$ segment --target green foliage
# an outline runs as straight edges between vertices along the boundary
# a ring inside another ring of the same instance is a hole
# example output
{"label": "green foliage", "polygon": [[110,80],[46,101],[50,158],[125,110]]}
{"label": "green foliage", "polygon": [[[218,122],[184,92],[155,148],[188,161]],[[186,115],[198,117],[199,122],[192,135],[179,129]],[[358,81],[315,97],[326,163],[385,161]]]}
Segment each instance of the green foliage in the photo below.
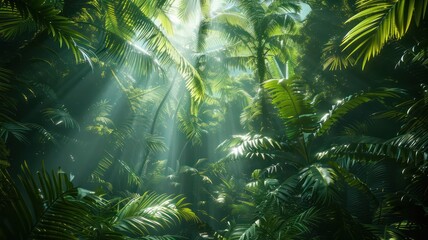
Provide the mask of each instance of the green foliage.
{"label": "green foliage", "polygon": [[227,154],[226,158],[236,159],[243,158],[247,158],[260,157],[263,159],[272,158],[270,153],[275,149],[281,149],[281,144],[273,139],[265,136],[248,134],[246,135],[236,135],[229,139],[222,142],[217,148],[225,152],[229,151]]}
{"label": "green foliage", "polygon": [[361,19],[359,23],[352,28],[346,35],[343,40],[344,49],[351,48],[350,56],[356,54],[356,60],[362,60],[362,67],[364,68],[368,60],[379,54],[384,45],[389,41],[393,39],[401,39],[407,32],[412,22],[417,26],[423,21],[428,5],[428,0],[396,0],[392,1],[366,0],[357,1],[358,13],[348,19],[348,22]]}
{"label": "green foliage", "polygon": [[62,16],[61,11],[54,3],[47,2],[39,0],[35,1],[23,1],[25,0],[14,3],[3,3],[0,10],[2,12],[0,22],[1,29],[0,35],[6,39],[13,39],[24,33],[30,32],[34,34],[45,31],[58,43],[61,48],[64,45],[73,52],[76,61],[84,60],[85,53],[83,48],[78,45],[83,46],[88,43],[88,38],[81,33],[77,28],[77,23],[69,18]]}
{"label": "green foliage", "polygon": [[337,101],[337,104],[332,107],[330,111],[321,118],[320,122],[320,126],[317,131],[317,135],[321,135],[328,131],[332,126],[346,114],[363,104],[374,101],[383,101],[387,98],[398,98],[402,94],[402,90],[398,89],[381,89],[383,90],[368,92],[356,93],[345,98]]}
{"label": "green foliage", "polygon": [[264,83],[264,86],[272,97],[272,102],[277,108],[279,112],[279,116],[283,119],[286,129],[287,138],[290,140],[296,139],[299,137],[303,137],[303,135],[311,132],[314,130],[316,121],[314,111],[309,101],[304,98],[302,84],[296,79],[283,79],[281,80],[270,80]]}
{"label": "green foliage", "polygon": [[[0,61],[0,223],[0,239],[168,239],[193,238],[240,239],[421,239],[426,231],[428,121],[426,76],[426,0],[342,0],[304,1],[312,7],[305,20],[299,14],[302,2],[291,0],[182,1],[104,0],[56,1],[0,0],[0,47],[5,56]],[[59,164],[51,157],[60,158],[64,167],[74,169],[70,175],[79,186],[96,185],[96,193],[75,186],[62,170],[47,172],[44,168],[34,177],[30,167],[24,163],[17,186],[5,168],[10,167],[12,173],[22,159],[47,159],[49,164]],[[178,18],[187,21],[200,21],[196,40],[175,36],[183,34]],[[401,57],[395,71],[387,64]],[[379,54],[379,61],[368,67],[367,62]],[[389,42],[392,46],[385,55],[379,53]],[[220,144],[216,153],[213,148],[226,136],[232,136]],[[366,71],[351,68],[360,62]],[[195,210],[184,200],[187,196]],[[204,217],[200,221],[195,212]]]}
{"label": "green foliage", "polygon": [[[173,236],[155,236],[160,228],[170,228],[184,221],[190,221],[199,222],[198,218],[181,196],[169,196],[146,192],[142,195],[136,195],[125,198],[108,200],[90,191],[74,187],[65,173],[61,171],[49,173],[44,169],[37,174],[37,179],[32,175],[26,163],[22,168],[22,174],[20,180],[24,188],[24,196],[20,192],[5,169],[1,169],[2,184],[0,190],[2,201],[0,205],[2,212],[7,214],[1,217],[1,233],[4,237],[18,239],[32,238],[37,239],[106,239],[126,239],[130,238],[165,239],[171,239]],[[10,188],[7,192],[5,186]]]}

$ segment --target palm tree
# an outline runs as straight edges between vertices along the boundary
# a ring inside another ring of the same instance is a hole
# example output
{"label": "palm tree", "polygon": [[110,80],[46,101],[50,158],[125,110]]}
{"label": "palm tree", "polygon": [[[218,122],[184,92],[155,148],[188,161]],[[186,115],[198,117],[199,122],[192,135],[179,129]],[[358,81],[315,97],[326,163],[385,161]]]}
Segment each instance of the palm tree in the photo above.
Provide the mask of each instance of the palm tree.
{"label": "palm tree", "polygon": [[[252,239],[259,234],[261,239],[269,234],[277,234],[286,238],[289,232],[288,238],[295,238],[320,234],[336,234],[337,238],[372,236],[361,224],[352,219],[351,215],[345,207],[344,195],[346,186],[356,189],[366,196],[366,201],[376,204],[377,201],[367,184],[350,171],[350,167],[358,163],[349,162],[345,159],[330,158],[323,155],[330,144],[334,144],[334,138],[329,140],[329,130],[354,109],[366,103],[398,96],[399,91],[392,89],[386,89],[376,92],[358,93],[341,100],[330,112],[323,117],[318,125],[314,107],[311,102],[304,98],[301,82],[296,79],[276,79],[265,81],[264,86],[272,97],[272,102],[276,107],[285,127],[285,134],[277,139],[259,135],[238,137],[222,144],[229,152],[228,157],[220,164],[226,164],[227,161],[245,158],[267,159],[274,162],[263,170],[263,180],[261,184],[268,184],[272,179],[276,179],[274,184],[264,193],[265,199],[259,203],[259,208],[263,209],[255,219],[241,235],[242,239]],[[337,222],[328,224],[342,224],[342,228],[328,230],[328,225],[324,226],[319,220],[320,213],[328,215],[333,214],[334,219],[343,218]],[[355,141],[367,141],[363,139],[345,138],[339,140],[349,144]],[[292,214],[273,209],[288,209],[298,205],[296,211]],[[317,227],[324,228],[323,232],[316,232]],[[269,230],[273,226],[278,226],[275,231]],[[287,226],[301,231],[288,230]],[[302,221],[300,222],[291,219],[298,219]],[[297,224],[292,225],[288,220]],[[349,231],[345,229],[354,229]]]}
{"label": "palm tree", "polygon": [[222,49],[226,63],[234,67],[247,65],[250,69],[254,71],[256,78],[260,84],[265,81],[267,76],[268,78],[277,77],[274,72],[268,70],[268,64],[276,67],[275,62],[280,61],[283,65],[288,60],[290,60],[289,49],[286,49],[287,43],[290,41],[289,34],[293,33],[294,27],[298,12],[300,8],[297,1],[279,1],[275,2],[263,1],[237,1],[236,6],[230,6],[225,11],[218,13],[202,22],[200,28],[199,42],[198,43],[201,51],[207,46],[205,38],[211,32],[218,34],[227,41],[227,45]]}
{"label": "palm tree", "polygon": [[[2,84],[12,76],[27,82],[34,76],[16,73],[23,72],[31,66],[39,67],[32,62],[43,62],[54,66],[63,61],[68,61],[66,57],[59,59],[48,59],[40,49],[47,48],[58,56],[60,49],[52,46],[51,40],[61,47],[66,47],[70,49],[77,63],[87,62],[92,69],[97,68],[102,74],[106,73],[113,78],[111,70],[132,73],[135,79],[145,79],[155,72],[163,79],[167,69],[174,68],[185,81],[193,101],[200,101],[203,96],[203,83],[198,73],[174,47],[165,32],[171,32],[172,26],[166,12],[171,6],[171,1],[164,1],[160,3],[150,3],[146,1],[130,1],[126,2],[108,1],[49,1],[23,1],[1,1],[0,38],[5,44],[5,55],[1,64],[1,78]],[[69,65],[62,64],[65,69],[60,78],[65,80],[64,75],[74,79],[73,74],[69,75],[64,72],[78,71]],[[35,85],[39,85],[44,76],[35,80]],[[31,94],[37,88],[34,84],[31,88]],[[28,131],[22,127],[16,133]],[[11,110],[2,110],[2,115]],[[135,64],[142,67],[134,69]],[[19,87],[14,83],[13,88]],[[9,130],[3,126],[4,131]],[[91,71],[88,66],[86,71]]]}
{"label": "palm tree", "polygon": [[[260,90],[255,98],[253,105],[257,105],[260,109],[255,109],[251,108],[253,117],[256,120],[260,115],[268,113],[265,98],[263,91],[262,84],[266,79],[282,77],[286,75],[284,68],[288,61],[293,61],[293,53],[289,46],[293,43],[292,39],[295,29],[294,27],[298,18],[297,14],[300,9],[299,1],[251,1],[238,1],[234,4],[226,5],[223,10],[215,13],[211,16],[204,19],[200,25],[198,40],[198,49],[205,58],[213,59],[205,62],[219,61],[223,63],[226,67],[233,70],[252,71]],[[217,38],[225,41],[224,46],[219,46]],[[216,40],[208,40],[206,36],[210,36]],[[268,124],[264,123],[262,127],[266,128]]]}

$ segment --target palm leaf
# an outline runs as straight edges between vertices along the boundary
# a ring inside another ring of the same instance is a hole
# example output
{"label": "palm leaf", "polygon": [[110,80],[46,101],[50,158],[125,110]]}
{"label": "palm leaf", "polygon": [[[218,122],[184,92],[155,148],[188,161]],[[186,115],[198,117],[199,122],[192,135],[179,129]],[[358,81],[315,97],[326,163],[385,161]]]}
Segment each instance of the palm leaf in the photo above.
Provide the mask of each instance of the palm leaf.
{"label": "palm leaf", "polygon": [[[148,52],[152,52],[154,57],[164,66],[175,65],[178,71],[185,80],[187,88],[195,101],[201,101],[204,95],[204,84],[199,74],[187,60],[177,51],[168,38],[163,32],[160,27],[155,24],[150,17],[146,15],[143,10],[145,8],[144,4],[150,4],[150,1],[146,1],[139,6],[131,2],[124,3],[115,1],[106,1],[105,9],[107,9],[106,28],[101,30],[106,31],[105,45],[107,50],[111,52],[112,56],[119,56],[124,60],[128,54],[133,54],[135,48],[139,50],[146,48]],[[126,19],[126,21],[118,21],[118,19]],[[131,43],[131,47],[123,42]],[[135,47],[140,45],[144,47]]]}
{"label": "palm leaf", "polygon": [[372,161],[391,160],[403,163],[417,165],[425,161],[427,157],[425,153],[420,150],[392,144],[384,143],[355,143],[351,144],[347,144],[335,146],[328,150],[317,154],[317,158],[323,159],[327,158],[336,159],[342,157],[348,158],[361,161]]}
{"label": "palm leaf", "polygon": [[234,135],[233,138],[224,141],[216,148],[229,153],[228,154],[227,157],[232,159],[236,159],[242,157],[248,158],[259,157],[265,159],[267,158],[272,159],[274,155],[273,150],[281,150],[281,144],[275,140],[269,137],[263,136],[256,134],[254,135],[248,134],[246,135]]}
{"label": "palm leaf", "polygon": [[198,217],[188,208],[188,204],[184,203],[184,198],[178,197],[172,197],[164,194],[160,195],[153,193],[147,193],[147,192],[140,196],[137,196],[127,199],[125,205],[119,207],[116,217],[112,223],[114,228],[118,231],[129,236],[143,236],[158,228],[167,228],[184,220],[189,221],[199,221]]}
{"label": "palm leaf", "polygon": [[[12,201],[8,201],[2,208],[2,212],[6,214],[7,218],[3,220],[8,223],[2,227],[6,235],[14,239],[52,239],[56,238],[67,239],[77,239],[80,237],[90,237],[89,226],[94,226],[94,222],[90,214],[96,203],[92,205],[88,202],[78,197],[79,191],[71,183],[67,176],[62,172],[48,174],[45,169],[38,173],[38,182],[32,175],[26,163],[22,166],[22,174],[19,178],[24,188],[25,196],[21,194],[13,183],[9,175],[2,169],[2,175],[6,177],[13,187],[11,192],[7,194],[15,199]],[[23,199],[29,199],[28,203]]]}
{"label": "palm leaf", "polygon": [[359,23],[350,30],[343,39],[343,43],[344,49],[350,49],[350,56],[356,54],[357,61],[362,59],[362,67],[364,67],[369,60],[378,54],[386,43],[392,39],[401,39],[406,33],[413,21],[417,26],[425,17],[426,10],[428,5],[428,0],[396,0],[392,1],[372,0],[359,0],[357,3],[358,13],[346,21],[349,22],[360,19]]}
{"label": "palm leaf", "polygon": [[[65,46],[71,50],[77,62],[85,60],[85,50],[78,45],[86,45],[89,41],[77,28],[77,23],[71,19],[61,15],[61,9],[56,8],[54,4],[44,1],[38,0],[36,1],[20,1],[15,4],[7,4],[1,8],[2,11],[7,11],[10,18],[4,18],[2,22],[2,34],[6,34],[7,37],[11,38],[25,31],[34,29],[33,23],[38,31],[45,31],[58,43],[60,47]],[[18,18],[17,13],[20,15]]]}
{"label": "palm leaf", "polygon": [[323,51],[323,55],[324,59],[323,68],[325,71],[326,69],[333,70],[340,70],[345,69],[351,66],[355,65],[355,60],[354,58],[350,56],[346,56],[346,55],[342,50],[340,46],[341,42],[341,38],[335,37],[329,40],[324,46]]}
{"label": "palm leaf", "polygon": [[14,39],[21,36],[22,34],[36,32],[37,26],[34,21],[30,18],[24,18],[16,9],[8,8],[0,8],[0,36],[4,39],[9,40]]}
{"label": "palm leaf", "polygon": [[304,92],[300,82],[296,79],[280,79],[282,80],[274,79],[265,82],[263,85],[272,97],[272,102],[279,112],[279,116],[283,119],[286,126],[286,132],[287,138],[291,140],[296,139],[299,137],[304,137],[304,133],[311,133],[315,128],[315,112],[310,102],[305,99],[303,93]]}
{"label": "palm leaf", "polygon": [[186,135],[187,139],[191,140],[193,144],[201,144],[202,142],[202,138],[203,134],[207,132],[204,127],[207,127],[199,117],[189,113],[182,113],[180,112],[178,116],[179,124],[179,129]]}
{"label": "palm leaf", "polygon": [[69,128],[75,128],[80,129],[79,123],[73,118],[65,107],[60,107],[62,108],[47,108],[43,110],[42,109],[42,114],[48,119],[49,119],[56,125],[64,125],[64,127]]}
{"label": "palm leaf", "polygon": [[317,130],[316,135],[320,136],[321,135],[329,131],[330,128],[341,119],[348,113],[363,104],[373,101],[381,101],[387,98],[397,98],[402,91],[398,89],[385,89],[380,91],[368,92],[364,92],[351,95],[343,99],[338,101],[336,105],[333,105],[332,109],[326,114],[322,117],[320,121],[320,125]]}
{"label": "palm leaf", "polygon": [[304,193],[308,194],[309,199],[312,199],[319,203],[325,204],[329,204],[339,200],[339,196],[336,188],[333,187],[339,179],[336,172],[333,168],[319,164],[313,164],[301,170],[300,173],[302,188]]}
{"label": "palm leaf", "polygon": [[13,121],[15,122],[10,122],[0,123],[0,136],[3,140],[5,142],[8,140],[9,136],[12,136],[18,140],[22,142],[27,142],[27,137],[24,135],[31,129],[25,125],[25,124],[17,122]]}
{"label": "palm leaf", "polygon": [[330,161],[328,164],[329,165],[333,168],[338,175],[350,186],[362,192],[371,199],[374,203],[378,204],[378,201],[373,193],[367,185],[367,184],[360,179],[356,176],[345,169],[335,162]]}

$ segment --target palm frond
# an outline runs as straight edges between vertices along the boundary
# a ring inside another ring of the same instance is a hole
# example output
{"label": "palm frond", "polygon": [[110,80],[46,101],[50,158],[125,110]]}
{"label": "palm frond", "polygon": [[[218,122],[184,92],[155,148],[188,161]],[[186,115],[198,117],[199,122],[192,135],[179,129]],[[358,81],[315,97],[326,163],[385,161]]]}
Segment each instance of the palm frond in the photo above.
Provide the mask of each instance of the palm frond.
{"label": "palm frond", "polygon": [[[36,24],[36,29],[42,31],[46,31],[59,45],[61,47],[65,46],[72,51],[76,61],[78,62],[88,60],[84,58],[85,52],[85,47],[81,48],[80,45],[84,46],[90,41],[78,29],[77,22],[61,15],[61,9],[58,9],[53,3],[42,1],[20,1],[15,5],[5,5],[2,9],[9,11],[9,15],[7,15],[12,17],[6,21],[2,29],[9,37],[15,36],[25,30],[33,30],[32,24]],[[16,15],[12,12],[18,12],[21,18],[19,20]]]}
{"label": "palm frond", "polygon": [[151,231],[161,228],[166,228],[170,227],[174,224],[180,223],[182,220],[189,221],[199,221],[199,218],[188,208],[188,204],[184,203],[184,198],[180,197],[174,197],[163,194],[161,195],[147,192],[140,196],[130,197],[123,206],[119,206],[116,217],[113,221],[113,226],[117,231],[129,236],[145,236]]}
{"label": "palm frond", "polygon": [[[204,95],[204,84],[198,72],[193,67],[176,49],[165,35],[159,26],[154,23],[151,18],[144,13],[141,6],[137,6],[135,3],[129,2],[124,3],[115,1],[106,1],[105,7],[108,11],[107,18],[106,29],[101,29],[107,32],[107,37],[105,41],[108,50],[111,51],[112,56],[125,56],[132,53],[136,48],[140,50],[146,48],[153,53],[154,57],[164,66],[175,65],[178,71],[185,80],[187,88],[195,101],[201,101]],[[120,44],[116,44],[113,40],[119,38],[121,42],[126,41],[134,47],[125,49],[126,45]],[[118,19],[125,19],[128,21],[118,21]],[[143,47],[135,47],[141,43]],[[146,1],[146,5],[151,3]]]}
{"label": "palm frond", "polygon": [[0,123],[0,136],[5,143],[8,139],[11,135],[12,136],[18,140],[23,142],[27,142],[27,140],[26,133],[31,129],[28,127],[23,123],[20,123],[15,121],[13,122],[8,122]]}
{"label": "palm frond", "polygon": [[73,186],[67,177],[63,172],[52,172],[50,175],[44,168],[37,175],[38,182],[33,176],[25,162],[22,168],[22,174],[19,178],[24,188],[25,195],[21,195],[16,186],[12,181],[8,173],[1,169],[2,175],[7,178],[13,189],[7,194],[14,199],[1,206],[3,212],[8,216],[5,220],[7,224],[2,224],[2,229],[10,238],[19,239],[33,238],[38,239],[60,238],[67,239],[76,239],[80,237],[91,237],[90,226],[94,226],[94,221],[91,217],[91,212],[96,204],[96,202],[91,203],[79,198],[79,190]]}
{"label": "palm frond", "polygon": [[260,24],[265,15],[265,10],[263,4],[261,4],[257,1],[251,0],[240,0],[239,2],[238,0],[238,5],[242,10],[248,18],[252,24],[252,25],[256,26]]}
{"label": "palm frond", "polygon": [[211,6],[211,1],[207,0],[182,0],[179,2],[178,11],[178,16],[185,21],[188,21],[193,18],[199,15],[197,13],[201,13],[204,18],[205,18],[209,17]]}
{"label": "palm frond", "polygon": [[227,239],[234,240],[246,240],[255,239],[253,238],[257,237],[257,223],[254,223],[250,224],[240,224],[233,227],[232,231],[229,235]]}
{"label": "palm frond", "polygon": [[74,119],[65,107],[61,107],[59,108],[47,108],[43,110],[42,109],[42,113],[46,118],[51,120],[54,125],[64,125],[65,128],[75,128],[80,129],[79,123]]}
{"label": "palm frond", "polygon": [[6,68],[0,66],[0,118],[0,122],[13,121],[12,117],[10,116],[13,116],[13,112],[16,108],[16,101],[10,94],[14,88],[13,83],[15,79],[15,76],[12,71]]}
{"label": "palm frond", "polygon": [[106,181],[106,177],[105,175],[108,170],[112,167],[114,158],[110,154],[106,154],[101,160],[99,160],[97,165],[93,172],[91,174],[91,181],[94,182],[102,184],[110,191],[114,190],[113,189],[113,185],[109,182]]}
{"label": "palm frond", "polygon": [[343,40],[344,49],[350,49],[350,56],[357,55],[356,60],[358,61],[362,59],[362,67],[364,67],[369,60],[378,54],[386,43],[392,39],[399,39],[403,37],[409,29],[412,22],[417,26],[424,19],[428,4],[428,0],[397,0],[391,1],[369,0],[359,0],[357,3],[358,13],[346,21],[349,22],[356,20],[361,21],[347,33]]}
{"label": "palm frond", "polygon": [[186,135],[187,139],[191,140],[193,144],[201,144],[202,142],[202,137],[204,133],[207,133],[205,129],[206,125],[199,117],[189,113],[179,113],[178,117],[179,123],[179,129]]}
{"label": "palm frond", "polygon": [[310,133],[314,131],[315,127],[315,112],[309,101],[304,98],[304,92],[300,82],[296,79],[283,79],[281,80],[275,79],[267,81],[262,85],[267,89],[272,98],[272,102],[279,112],[279,116],[283,119],[286,127],[286,134],[288,139],[296,139],[299,137],[304,137],[304,133]]}
{"label": "palm frond", "polygon": [[426,161],[427,157],[426,153],[418,149],[415,149],[403,146],[385,143],[355,143],[351,144],[347,144],[335,146],[328,150],[317,154],[317,158],[322,159],[328,158],[335,159],[342,157],[344,157],[360,161],[372,161],[391,160],[407,164],[418,165],[423,162]]}
{"label": "palm frond", "polygon": [[323,67],[324,70],[328,69],[329,70],[340,70],[345,69],[351,66],[355,65],[355,59],[351,56],[346,56],[346,55],[342,50],[340,46],[341,42],[341,38],[335,37],[329,40],[324,46],[323,51],[323,56],[324,60]]}
{"label": "palm frond", "polygon": [[141,237],[138,239],[145,240],[173,240],[182,239],[182,237],[181,236],[169,235],[165,235],[161,236],[147,236]]}
{"label": "palm frond", "polygon": [[363,193],[371,199],[374,203],[378,204],[378,199],[377,201],[376,197],[367,185],[368,184],[364,182],[356,176],[345,169],[335,162],[330,162],[328,163],[342,179],[348,185],[358,190]]}
{"label": "palm frond", "polygon": [[301,170],[300,173],[303,192],[308,194],[309,199],[312,199],[319,203],[325,204],[329,204],[335,201],[339,201],[339,195],[336,188],[333,187],[339,179],[336,172],[333,168],[319,164],[313,164]]}
{"label": "palm frond", "polygon": [[[286,219],[283,219],[283,223],[275,229],[278,229],[279,227],[278,236],[284,237],[288,239],[298,238],[312,232],[313,227],[318,225],[322,220],[322,211],[315,207],[311,207]],[[267,226],[269,230],[274,230],[270,227],[276,225],[272,224],[271,226]]]}
{"label": "palm frond", "polygon": [[320,125],[317,130],[316,135],[320,136],[325,133],[344,116],[351,111],[355,109],[361,105],[373,101],[381,101],[387,98],[395,98],[399,97],[402,92],[400,89],[382,89],[384,90],[369,92],[364,92],[351,95],[343,99],[338,101],[336,105],[333,105],[332,109],[326,114],[322,117],[320,121]]}
{"label": "palm frond", "polygon": [[0,37],[4,39],[9,40],[19,37],[23,34],[28,33],[33,33],[37,30],[37,26],[34,21],[30,18],[24,18],[16,9],[8,8],[0,8]]}
{"label": "palm frond", "polygon": [[296,174],[289,177],[278,187],[272,191],[269,192],[268,196],[271,198],[279,205],[287,203],[292,198],[297,194],[300,177]]}
{"label": "palm frond", "polygon": [[142,182],[142,181],[135,171],[125,162],[119,159],[117,161],[119,168],[119,174],[125,175],[127,179],[127,182],[128,186],[140,186]]}
{"label": "palm frond", "polygon": [[260,157],[263,159],[272,159],[274,155],[273,150],[281,150],[281,144],[274,139],[264,136],[256,134],[254,135],[248,134],[246,135],[235,135],[230,139],[224,141],[216,148],[229,153],[228,154],[227,157],[233,159],[241,158],[242,157],[247,158]]}
{"label": "palm frond", "polygon": [[150,152],[157,153],[163,152],[167,151],[168,148],[163,137],[155,135],[149,135],[149,134],[145,136],[145,144],[147,149],[150,149]]}

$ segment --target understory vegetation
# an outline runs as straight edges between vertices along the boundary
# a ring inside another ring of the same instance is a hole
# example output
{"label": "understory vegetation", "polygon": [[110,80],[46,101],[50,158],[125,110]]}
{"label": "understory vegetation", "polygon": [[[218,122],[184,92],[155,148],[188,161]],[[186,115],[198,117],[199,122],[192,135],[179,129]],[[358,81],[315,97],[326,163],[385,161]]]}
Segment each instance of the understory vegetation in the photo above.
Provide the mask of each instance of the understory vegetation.
{"label": "understory vegetation", "polygon": [[151,240],[192,239],[242,240],[293,239],[424,239],[428,234],[428,0],[71,0],[0,0],[0,239],[142,239]]}

